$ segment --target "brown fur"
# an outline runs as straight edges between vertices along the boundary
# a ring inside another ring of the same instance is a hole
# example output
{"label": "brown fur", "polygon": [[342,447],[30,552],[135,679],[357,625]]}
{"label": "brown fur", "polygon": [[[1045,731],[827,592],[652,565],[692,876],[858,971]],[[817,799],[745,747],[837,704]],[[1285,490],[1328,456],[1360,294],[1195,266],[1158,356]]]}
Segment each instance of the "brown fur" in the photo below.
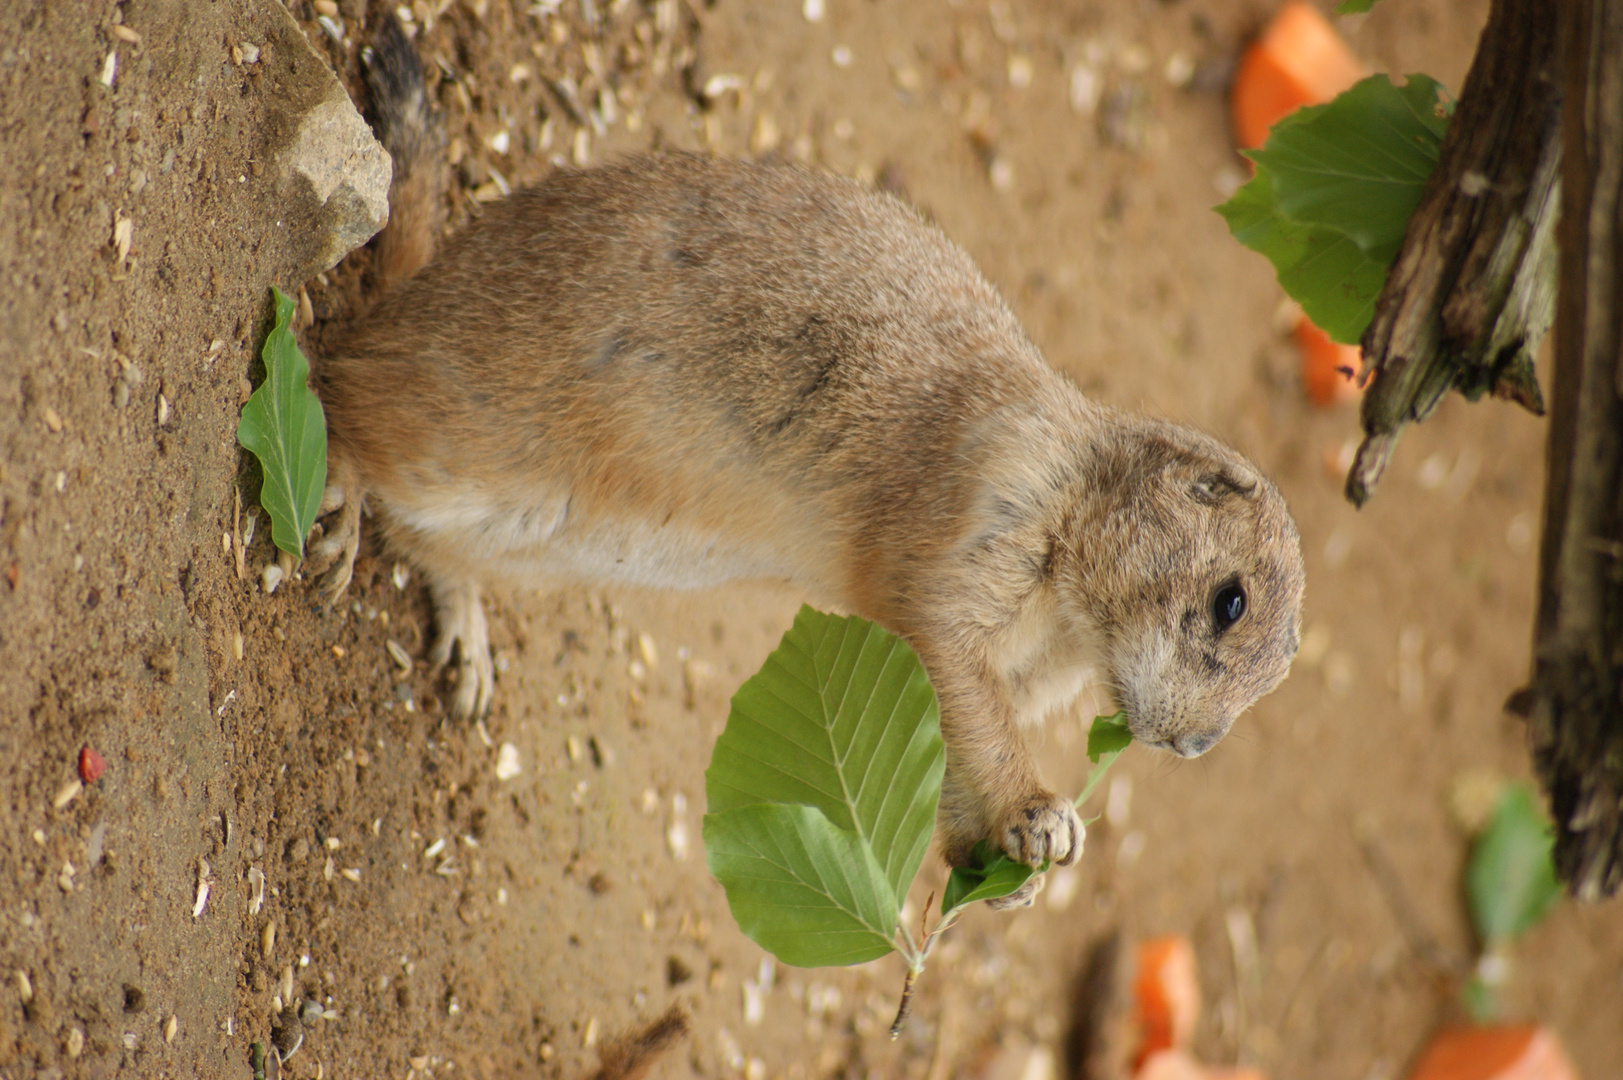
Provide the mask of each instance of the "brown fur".
{"label": "brown fur", "polygon": [[[346,515],[328,549],[343,556],[334,582],[347,582],[359,496],[371,506],[388,545],[429,575],[441,616],[437,661],[459,654],[456,709],[469,714],[487,706],[492,680],[477,589],[491,581],[572,580],[690,588],[734,578],[778,577],[899,633],[918,651],[938,694],[949,768],[939,816],[946,856],[958,861],[983,837],[1025,862],[1074,859],[1082,836],[1074,809],[1042,785],[1020,729],[1074,699],[1090,672],[1111,682],[1137,739],[1193,757],[1217,741],[1240,711],[1282,679],[1297,645],[1302,573],[1296,530],[1277,491],[1242,457],[1191,429],[1117,413],[1088,401],[1047,365],[965,254],[903,203],[841,179],[782,165],[664,154],[552,177],[500,203],[359,322],[317,371]],[[1213,595],[1230,580],[1246,588],[1247,613],[1221,634],[1213,624]]]}
{"label": "brown fur", "polygon": [[643,1080],[655,1064],[667,1051],[688,1034],[690,1022],[680,1005],[672,1005],[662,1016],[644,1027],[629,1031],[605,1045],[600,1051],[600,1068],[591,1075],[591,1080]]}

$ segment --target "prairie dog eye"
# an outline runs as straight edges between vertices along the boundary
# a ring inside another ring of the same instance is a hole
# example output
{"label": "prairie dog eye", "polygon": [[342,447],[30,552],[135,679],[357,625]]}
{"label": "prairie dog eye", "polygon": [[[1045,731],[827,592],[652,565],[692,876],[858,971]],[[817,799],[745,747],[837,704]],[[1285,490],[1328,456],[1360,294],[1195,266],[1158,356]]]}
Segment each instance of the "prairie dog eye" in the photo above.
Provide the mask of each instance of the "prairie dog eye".
{"label": "prairie dog eye", "polygon": [[1212,616],[1216,633],[1221,634],[1241,618],[1246,610],[1246,594],[1239,582],[1229,582],[1218,589],[1212,603]]}

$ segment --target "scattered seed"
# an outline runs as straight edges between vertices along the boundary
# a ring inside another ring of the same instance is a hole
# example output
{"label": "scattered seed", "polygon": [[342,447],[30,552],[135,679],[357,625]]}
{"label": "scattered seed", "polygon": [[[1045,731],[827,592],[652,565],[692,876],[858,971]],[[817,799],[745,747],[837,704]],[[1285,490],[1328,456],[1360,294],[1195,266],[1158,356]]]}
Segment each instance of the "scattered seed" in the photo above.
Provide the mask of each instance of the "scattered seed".
{"label": "scattered seed", "polygon": [[33,1000],[33,990],[30,978],[26,971],[20,969],[15,972],[19,998],[25,1006]]}
{"label": "scattered seed", "polygon": [[1034,73],[1034,64],[1030,57],[1018,54],[1010,57],[1007,66],[1007,75],[1010,86],[1015,89],[1027,89],[1031,84]]}
{"label": "scattered seed", "polygon": [[317,19],[318,24],[335,44],[344,45],[345,31],[341,20],[321,14]]}
{"label": "scattered seed", "polygon": [[82,1029],[76,1026],[70,1030],[66,1039],[65,1048],[67,1056],[71,1059],[76,1059],[82,1054],[85,1043],[85,1035]]}
{"label": "scattered seed", "polygon": [[244,659],[245,649],[245,641],[242,633],[239,631],[234,633],[233,638],[233,655],[236,660],[240,661]]}
{"label": "scattered seed", "polygon": [[267,922],[263,928],[260,940],[262,956],[267,962],[272,958],[277,938],[277,923],[273,920]]}
{"label": "scattered seed", "polygon": [[58,810],[62,809],[78,795],[83,790],[83,784],[81,780],[75,778],[62,786],[53,799],[53,807]]}
{"label": "scattered seed", "polygon": [[111,242],[116,252],[119,263],[123,264],[127,261],[133,238],[133,223],[132,219],[119,210],[115,216],[115,223]]}
{"label": "scattered seed", "polygon": [[332,645],[331,650],[335,657],[341,659],[346,656],[346,651],[341,645]]}
{"label": "scattered seed", "polygon": [[432,859],[441,853],[444,849],[447,841],[443,838],[439,838],[424,851],[423,856],[424,859]]}
{"label": "scattered seed", "polygon": [[730,91],[739,91],[744,84],[741,75],[730,73],[712,75],[705,83],[702,93],[706,99],[713,101]]}
{"label": "scattered seed", "polygon": [[248,872],[248,879],[251,891],[250,906],[250,915],[257,915],[262,909],[266,887],[266,879],[262,870],[257,866],[251,866]]}
{"label": "scattered seed", "polygon": [[594,1047],[597,1041],[599,1032],[599,1023],[597,1017],[593,1016],[589,1019],[584,1031],[582,1039],[582,1047],[588,1049]]}
{"label": "scattered seed", "polygon": [[110,34],[122,41],[132,44],[140,44],[142,40],[140,33],[125,25],[117,24],[110,27]]}
{"label": "scattered seed", "polygon": [[71,861],[65,861],[63,870],[58,878],[58,885],[64,893],[71,893],[73,890],[73,880],[76,870]]}
{"label": "scattered seed", "polygon": [[265,565],[261,572],[262,586],[263,590],[267,595],[273,594],[285,575],[281,567],[275,563]]}
{"label": "scattered seed", "polygon": [[396,562],[392,568],[391,581],[397,590],[403,591],[410,580],[410,570],[402,563]]}
{"label": "scattered seed", "polygon": [[572,764],[579,764],[584,756],[584,744],[577,736],[571,735],[566,738],[566,748],[569,759]]}
{"label": "scattered seed", "polygon": [[1192,58],[1187,52],[1179,51],[1173,53],[1166,62],[1164,69],[1164,77],[1171,86],[1180,89],[1188,87],[1194,78],[1196,67]]}
{"label": "scattered seed", "polygon": [[165,426],[169,420],[171,409],[169,400],[165,394],[161,393],[158,395],[157,414],[157,425],[161,427]]}
{"label": "scattered seed", "polygon": [[64,425],[62,419],[55,409],[49,406],[45,406],[43,410],[43,417],[48,428],[53,433],[57,433],[61,431]]}
{"label": "scattered seed", "polygon": [[412,659],[401,644],[392,639],[385,639],[386,650],[395,664],[401,669],[402,673],[409,673],[412,669]]}
{"label": "scattered seed", "polygon": [[672,857],[679,861],[685,860],[689,851],[689,840],[687,824],[685,820],[687,801],[683,793],[678,792],[672,796],[672,810],[666,831],[667,846]]}
{"label": "scattered seed", "polygon": [[361,879],[360,871],[356,868],[343,868],[340,872],[343,877],[354,883],[359,883]]}
{"label": "scattered seed", "polygon": [[210,895],[212,884],[211,872],[208,863],[200,858],[199,863],[198,883],[193,912],[194,919],[200,917],[205,909]]}
{"label": "scattered seed", "polygon": [[178,1029],[178,1020],[177,1016],[172,1014],[165,1023],[163,1029],[164,1038],[166,1043],[173,1043],[175,1037]]}
{"label": "scattered seed", "polygon": [[495,768],[495,774],[498,780],[506,781],[516,777],[523,771],[518,751],[515,745],[511,743],[504,743],[499,747],[497,762]]}
{"label": "scattered seed", "polygon": [[640,657],[650,670],[657,668],[659,661],[659,655],[656,643],[650,634],[643,632],[638,635],[637,641]]}
{"label": "scattered seed", "polygon": [[110,89],[114,86],[117,70],[117,54],[115,49],[107,54],[99,76],[99,81],[105,88]]}

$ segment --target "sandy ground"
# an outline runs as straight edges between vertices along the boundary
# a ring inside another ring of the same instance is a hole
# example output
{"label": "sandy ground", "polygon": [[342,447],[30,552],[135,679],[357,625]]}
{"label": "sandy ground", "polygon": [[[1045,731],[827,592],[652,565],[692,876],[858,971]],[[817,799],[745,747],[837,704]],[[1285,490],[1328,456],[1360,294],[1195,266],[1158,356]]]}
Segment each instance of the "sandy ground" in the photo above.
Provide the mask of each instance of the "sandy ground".
{"label": "sandy ground", "polygon": [[[1208,757],[1183,765],[1135,748],[1119,763],[1112,815],[1030,912],[968,917],[933,961],[902,1040],[884,1037],[903,972],[895,958],[852,971],[772,969],[734,927],[698,848],[703,769],[730,696],[786,629],[800,598],[770,585],[677,597],[569,589],[497,596],[490,606],[499,673],[496,711],[482,727],[448,722],[424,657],[430,616],[421,584],[375,548],[364,551],[349,607],[325,613],[302,579],[265,594],[257,573],[274,556],[233,431],[274,285],[307,291],[312,349],[357,305],[368,280],[365,251],[317,281],[288,280],[300,256],[270,178],[286,87],[311,60],[265,5],[17,1],[0,10],[0,969],[0,1076],[244,1077],[283,1000],[314,1001],[284,1076],[583,1076],[607,1036],[681,1002],[695,1030],[656,1077],[1038,1077],[1063,1059],[1083,956],[1106,933],[1191,935],[1206,996],[1195,1047],[1208,1061],[1254,1063],[1274,1078],[1399,1077],[1429,1028],[1458,1014],[1434,955],[1471,953],[1459,882],[1467,842],[1449,807],[1462,779],[1528,776],[1523,730],[1500,706],[1527,675],[1542,424],[1500,405],[1453,402],[1405,440],[1381,492],[1361,514],[1342,502],[1333,463],[1357,429],[1354,414],[1305,404],[1268,266],[1233,243],[1210,206],[1245,175],[1231,147],[1221,92],[1229,64],[1269,7],[1249,0],[1013,3],[831,0],[817,23],[795,2],[417,0],[414,23],[435,71],[457,169],[451,224],[559,162],[658,146],[780,153],[905,192],[983,264],[1051,360],[1101,401],[1197,423],[1249,452],[1278,479],[1299,518],[1309,567],[1307,635],[1294,675]],[[1515,948],[1505,1013],[1553,1024],[1590,1080],[1623,1071],[1623,919],[1615,903],[1559,910]],[[1340,25],[1373,68],[1461,82],[1485,4],[1390,0]],[[373,10],[341,0],[342,43],[321,29],[311,0],[295,0],[296,29],[353,90]],[[1079,784],[1081,717],[1054,720],[1041,753],[1053,783]],[[98,782],[72,793],[79,748],[90,744],[110,763]],[[515,745],[523,771],[497,779],[499,744]],[[391,639],[417,662],[402,671],[385,647]]]}

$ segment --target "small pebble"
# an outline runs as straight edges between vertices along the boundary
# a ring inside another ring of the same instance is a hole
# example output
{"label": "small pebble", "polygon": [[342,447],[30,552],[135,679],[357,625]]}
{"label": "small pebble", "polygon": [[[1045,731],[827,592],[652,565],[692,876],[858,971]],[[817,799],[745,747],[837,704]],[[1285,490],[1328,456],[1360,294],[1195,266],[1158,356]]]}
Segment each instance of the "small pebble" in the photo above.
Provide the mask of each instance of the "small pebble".
{"label": "small pebble", "polygon": [[511,743],[504,743],[499,747],[495,773],[497,779],[504,781],[512,779],[519,775],[522,771],[518,749]]}
{"label": "small pebble", "polygon": [[268,595],[274,593],[286,574],[277,563],[266,564],[261,573],[263,591]]}

